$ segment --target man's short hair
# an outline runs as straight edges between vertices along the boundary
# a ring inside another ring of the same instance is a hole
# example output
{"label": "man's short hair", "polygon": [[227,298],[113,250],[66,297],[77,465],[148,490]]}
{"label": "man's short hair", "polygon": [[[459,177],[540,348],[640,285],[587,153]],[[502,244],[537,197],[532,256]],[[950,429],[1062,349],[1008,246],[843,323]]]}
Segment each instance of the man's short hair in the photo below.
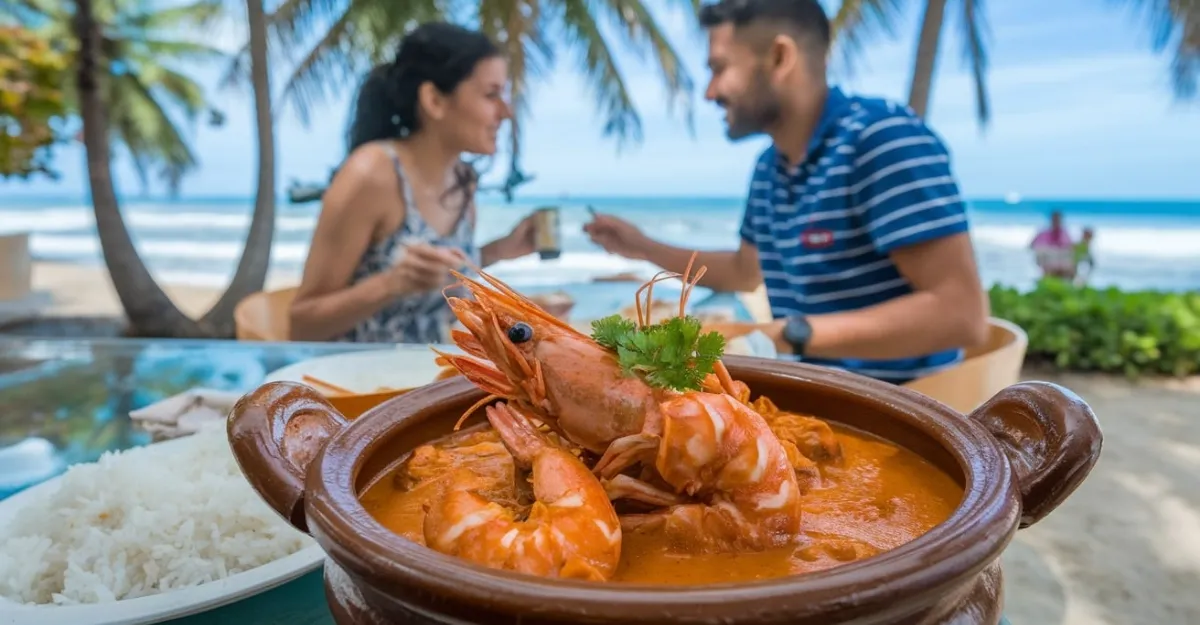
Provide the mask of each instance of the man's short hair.
{"label": "man's short hair", "polygon": [[700,24],[706,29],[728,23],[733,25],[735,29],[760,24],[791,32],[814,50],[823,54],[828,51],[831,40],[831,29],[829,20],[818,0],[721,0],[702,6],[699,15]]}

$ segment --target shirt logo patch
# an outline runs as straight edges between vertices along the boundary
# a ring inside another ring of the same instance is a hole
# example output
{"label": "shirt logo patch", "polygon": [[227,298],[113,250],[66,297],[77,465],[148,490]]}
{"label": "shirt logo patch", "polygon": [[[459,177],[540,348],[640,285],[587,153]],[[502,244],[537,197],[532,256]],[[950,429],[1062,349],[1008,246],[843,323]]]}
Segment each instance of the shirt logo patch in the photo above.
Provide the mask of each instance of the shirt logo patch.
{"label": "shirt logo patch", "polygon": [[828,229],[818,228],[810,228],[801,233],[800,238],[802,245],[807,249],[822,249],[831,246],[834,242],[834,235],[832,231]]}

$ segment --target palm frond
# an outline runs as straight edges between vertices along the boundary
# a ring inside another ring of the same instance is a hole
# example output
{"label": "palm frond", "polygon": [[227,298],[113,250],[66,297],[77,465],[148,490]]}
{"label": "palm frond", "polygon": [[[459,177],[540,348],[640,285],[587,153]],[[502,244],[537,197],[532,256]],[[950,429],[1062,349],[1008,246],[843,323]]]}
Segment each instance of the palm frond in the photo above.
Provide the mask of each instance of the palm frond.
{"label": "palm frond", "polygon": [[606,39],[595,20],[586,0],[564,0],[562,4],[563,12],[563,27],[571,45],[582,49],[580,69],[586,77],[605,121],[602,133],[606,137],[617,136],[618,147],[629,139],[642,142],[642,122],[619,68]]}
{"label": "palm frond", "polygon": [[988,55],[985,37],[987,30],[983,0],[961,0],[962,10],[960,25],[963,30],[962,36],[964,60],[971,69],[976,108],[976,117],[981,127],[986,127],[990,119],[990,103],[986,81],[986,75],[988,64]]}
{"label": "palm frond", "polygon": [[1200,92],[1200,36],[1200,3],[1193,0],[1187,4],[1182,15],[1182,24],[1180,38],[1173,55],[1171,67],[1172,82],[1175,95],[1178,100],[1194,100]]}
{"label": "palm frond", "polygon": [[1151,38],[1152,48],[1157,54],[1171,49],[1169,72],[1174,96],[1177,101],[1190,101],[1195,99],[1200,92],[1198,82],[1200,78],[1200,3],[1196,0],[1110,0],[1115,3],[1128,6],[1146,22]]}
{"label": "palm frond", "polygon": [[185,40],[168,40],[148,38],[140,38],[131,41],[132,46],[141,50],[140,54],[148,58],[167,59],[174,61],[208,61],[226,58],[227,54],[220,49],[202,42]]}
{"label": "palm frond", "polygon": [[158,67],[153,77],[143,74],[139,76],[147,87],[157,94],[155,99],[168,101],[180,110],[189,121],[194,121],[198,115],[210,108],[202,87],[189,77],[173,70],[163,67]]}
{"label": "palm frond", "polygon": [[154,7],[150,10],[129,13],[121,16],[121,26],[133,32],[146,32],[150,33],[171,32],[177,33],[183,29],[209,26],[226,13],[225,3],[221,0],[195,0],[188,4],[162,8]]}
{"label": "palm frond", "polygon": [[640,53],[648,48],[655,58],[656,64],[667,91],[668,112],[673,112],[676,104],[682,106],[686,125],[689,131],[694,134],[694,114],[692,106],[692,94],[694,87],[691,76],[656,19],[641,0],[607,0],[599,5],[609,9],[610,16],[616,21],[627,42],[634,51]]}
{"label": "palm frond", "polygon": [[837,52],[845,72],[849,75],[854,73],[857,61],[868,41],[877,34],[883,34],[890,38],[894,38],[896,33],[896,24],[902,18],[903,4],[902,0],[843,0],[831,22],[833,45]]}
{"label": "palm frond", "polygon": [[581,49],[580,68],[587,78],[592,92],[598,101],[597,105],[605,119],[602,131],[603,136],[616,136],[619,148],[629,138],[639,143],[643,137],[641,123],[624,78],[618,68],[613,54],[605,37],[596,21],[586,0],[561,0],[560,5],[563,19],[562,23],[569,45]]}
{"label": "palm frond", "polygon": [[310,122],[311,108],[324,100],[330,91],[346,83],[349,78],[363,71],[366,65],[365,55],[355,49],[353,33],[353,14],[346,13],[334,22],[308,53],[296,64],[286,82],[281,96],[283,100],[291,104],[301,123],[307,126]]}
{"label": "palm frond", "polygon": [[54,0],[0,0],[0,22],[6,18],[14,20],[16,24],[33,29],[43,26],[49,21],[66,14],[65,3],[61,3]]}
{"label": "palm frond", "polygon": [[115,141],[124,147],[129,154],[143,186],[148,185],[148,174],[151,167],[158,167],[160,176],[170,183],[179,180],[182,176],[196,167],[197,161],[188,143],[154,94],[152,88],[143,82],[138,74],[126,73],[113,76],[109,89],[111,131]]}
{"label": "palm frond", "polygon": [[[316,31],[339,19],[347,13],[353,13],[363,9],[364,5],[379,4],[373,0],[298,0],[283,0],[267,17],[268,30],[276,43],[288,48],[294,48],[302,43]],[[387,5],[396,4],[395,9],[403,11],[403,5],[408,2],[386,2]]]}

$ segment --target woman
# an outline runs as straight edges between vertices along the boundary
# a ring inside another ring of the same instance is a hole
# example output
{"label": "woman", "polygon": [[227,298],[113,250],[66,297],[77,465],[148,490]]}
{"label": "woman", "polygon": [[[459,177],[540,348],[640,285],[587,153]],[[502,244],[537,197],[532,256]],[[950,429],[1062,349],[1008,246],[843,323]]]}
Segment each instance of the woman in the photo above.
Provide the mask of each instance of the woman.
{"label": "woman", "polygon": [[499,127],[512,113],[504,98],[508,68],[497,47],[482,34],[445,23],[427,23],[412,31],[402,42],[393,61],[372,69],[360,89],[348,134],[349,154],[326,192],[301,283],[290,310],[291,340],[444,343],[452,317],[440,289],[451,283],[450,269],[464,269],[468,259],[483,266],[534,252],[532,216],[524,218],[511,233],[476,250],[474,246],[476,176],[461,158],[462,153],[495,154]]}

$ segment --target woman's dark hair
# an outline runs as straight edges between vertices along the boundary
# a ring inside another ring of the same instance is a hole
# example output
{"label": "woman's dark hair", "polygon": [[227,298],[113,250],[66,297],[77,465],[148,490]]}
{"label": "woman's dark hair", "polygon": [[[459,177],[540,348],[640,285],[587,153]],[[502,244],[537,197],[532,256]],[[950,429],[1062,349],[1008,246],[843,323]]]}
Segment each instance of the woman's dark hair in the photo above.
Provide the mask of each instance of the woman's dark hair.
{"label": "woman's dark hair", "polygon": [[368,73],[360,87],[351,115],[347,136],[347,154],[361,146],[376,140],[402,138],[420,130],[418,91],[422,84],[429,81],[442,93],[448,94],[470,76],[480,61],[501,55],[499,48],[482,33],[444,22],[430,22],[419,26],[405,36],[398,48],[394,60],[377,66]]}

